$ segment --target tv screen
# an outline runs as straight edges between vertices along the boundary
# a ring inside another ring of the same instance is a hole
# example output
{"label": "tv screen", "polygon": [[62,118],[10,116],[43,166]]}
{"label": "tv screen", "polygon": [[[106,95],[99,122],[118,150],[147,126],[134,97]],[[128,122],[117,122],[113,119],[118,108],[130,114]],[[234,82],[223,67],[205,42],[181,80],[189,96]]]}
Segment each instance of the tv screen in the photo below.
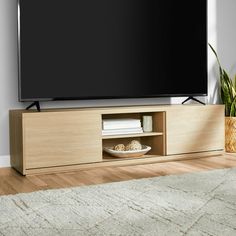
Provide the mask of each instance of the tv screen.
{"label": "tv screen", "polygon": [[150,97],[165,96],[190,96],[207,94],[207,37],[206,32],[207,20],[206,16],[207,8],[206,0],[189,1],[163,0],[19,0],[19,20],[18,24],[19,38],[19,101],[74,99]]}

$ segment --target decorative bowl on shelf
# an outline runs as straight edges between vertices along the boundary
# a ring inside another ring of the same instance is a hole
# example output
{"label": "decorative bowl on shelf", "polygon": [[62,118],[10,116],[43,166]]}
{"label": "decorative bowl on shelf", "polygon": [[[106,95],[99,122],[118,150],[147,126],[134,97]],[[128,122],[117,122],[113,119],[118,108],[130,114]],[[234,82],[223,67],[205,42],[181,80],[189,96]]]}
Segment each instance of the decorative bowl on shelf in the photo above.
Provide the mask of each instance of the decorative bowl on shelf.
{"label": "decorative bowl on shelf", "polygon": [[144,155],[149,151],[151,150],[151,147],[150,146],[142,145],[142,149],[140,150],[121,151],[119,151],[113,150],[113,147],[104,147],[103,149],[104,151],[112,156],[122,158],[139,157],[143,156]]}

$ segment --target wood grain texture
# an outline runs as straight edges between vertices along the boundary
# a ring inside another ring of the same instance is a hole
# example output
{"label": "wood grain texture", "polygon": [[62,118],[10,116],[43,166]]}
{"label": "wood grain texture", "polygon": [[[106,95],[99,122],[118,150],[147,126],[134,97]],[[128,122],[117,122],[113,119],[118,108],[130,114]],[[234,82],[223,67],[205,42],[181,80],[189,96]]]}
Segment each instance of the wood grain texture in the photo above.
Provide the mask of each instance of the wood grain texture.
{"label": "wood grain texture", "polygon": [[156,136],[162,136],[163,134],[163,132],[143,132],[145,133],[136,134],[132,134],[116,135],[104,135],[103,134],[102,139],[116,139],[123,138],[134,137],[132,138],[141,137]]}
{"label": "wood grain texture", "polygon": [[63,172],[67,172],[83,170],[88,170],[92,168],[99,168],[121,166],[128,166],[145,164],[158,163],[173,161],[187,160],[191,159],[195,159],[212,156],[215,155],[222,155],[221,151],[216,151],[212,152],[195,153],[187,154],[169,156],[149,155],[148,154],[143,156],[144,157],[128,158],[111,158],[105,159],[101,162],[75,165],[61,166],[44,168],[28,169],[25,170],[27,175],[46,174]]}
{"label": "wood grain texture", "polygon": [[166,155],[166,112],[155,112],[153,116],[153,126],[154,130],[159,132],[163,132],[163,136],[156,137],[152,140],[149,138],[151,146],[153,147],[153,150],[154,154],[157,153],[160,155]]}
{"label": "wood grain texture", "polygon": [[101,129],[101,118],[99,115],[87,112],[76,111],[70,112],[58,112],[30,114],[23,114],[24,130],[24,157],[26,160],[26,169],[49,167],[67,165],[72,165],[76,164],[97,162],[102,161],[102,152]]}
{"label": "wood grain texture", "polygon": [[19,171],[23,174],[25,174],[25,160],[23,157],[23,136],[22,117],[22,113],[19,111],[10,111],[9,114],[9,125],[10,145],[10,152],[11,160],[10,158],[11,164],[11,166],[18,170]]}
{"label": "wood grain texture", "polygon": [[[42,109],[41,112],[60,112],[77,111],[96,112],[94,113],[102,114],[106,118],[114,118],[118,117],[113,115],[117,115],[123,118],[129,118],[131,113],[133,118],[133,114],[134,112],[137,116],[138,119],[140,117],[140,113],[144,113],[163,112],[168,111],[174,109],[181,109],[184,107],[183,106],[187,108],[190,107],[196,107],[198,108],[203,106],[204,105],[194,104],[185,104],[187,105],[158,105],[134,106],[136,105],[130,106],[122,106],[114,107],[116,106],[107,107],[109,106],[104,107],[88,108],[60,108],[46,109]],[[37,110],[29,110],[19,109],[16,111],[23,113],[37,113]],[[209,108],[207,107],[224,107],[224,105],[207,105],[203,107]]]}
{"label": "wood grain texture", "polygon": [[33,176],[23,176],[11,168],[0,168],[0,195],[15,194],[25,192],[31,192],[41,190],[60,188],[80,186],[105,183],[118,181],[122,181],[134,179],[154,177],[158,176],[174,174],[191,173],[191,172],[206,171],[216,169],[236,167],[236,155],[231,155],[225,154],[221,156],[214,156],[190,160],[175,161],[169,162],[133,166],[111,167],[96,168],[88,170],[73,171],[65,173],[50,174],[44,175],[44,174]]}
{"label": "wood grain texture", "polygon": [[167,139],[167,155],[172,155],[176,154],[196,152],[218,150],[224,150],[224,106],[218,105],[213,106],[183,106],[180,110],[177,106],[167,111],[167,131],[166,135]]}

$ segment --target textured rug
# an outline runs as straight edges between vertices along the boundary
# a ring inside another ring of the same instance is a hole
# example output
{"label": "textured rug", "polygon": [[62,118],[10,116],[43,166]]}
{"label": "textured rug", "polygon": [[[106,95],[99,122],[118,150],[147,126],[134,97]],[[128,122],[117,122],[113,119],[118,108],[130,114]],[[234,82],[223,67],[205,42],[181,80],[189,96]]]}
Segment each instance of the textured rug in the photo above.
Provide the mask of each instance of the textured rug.
{"label": "textured rug", "polygon": [[0,235],[12,236],[27,235],[31,236],[38,235],[44,236],[47,235],[62,235],[75,236],[97,235],[101,236],[108,235],[136,235],[161,236],[166,235],[170,236],[187,235],[195,236],[202,235],[220,235],[218,236],[236,235],[236,169],[225,169],[189,174],[158,177],[154,178],[135,180],[92,186],[53,190],[41,191],[32,193],[4,196],[0,197]]}

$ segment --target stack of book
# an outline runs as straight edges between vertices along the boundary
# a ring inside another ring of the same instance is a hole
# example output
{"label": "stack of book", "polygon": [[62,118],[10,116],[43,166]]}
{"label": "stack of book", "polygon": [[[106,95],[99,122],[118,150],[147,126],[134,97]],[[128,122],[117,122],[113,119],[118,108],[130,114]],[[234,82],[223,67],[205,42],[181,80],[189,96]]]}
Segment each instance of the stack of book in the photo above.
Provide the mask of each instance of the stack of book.
{"label": "stack of book", "polygon": [[132,118],[127,119],[121,118],[123,119],[103,119],[102,124],[102,135],[113,135],[130,134],[143,133],[143,129],[142,128],[140,119],[130,119]]}

